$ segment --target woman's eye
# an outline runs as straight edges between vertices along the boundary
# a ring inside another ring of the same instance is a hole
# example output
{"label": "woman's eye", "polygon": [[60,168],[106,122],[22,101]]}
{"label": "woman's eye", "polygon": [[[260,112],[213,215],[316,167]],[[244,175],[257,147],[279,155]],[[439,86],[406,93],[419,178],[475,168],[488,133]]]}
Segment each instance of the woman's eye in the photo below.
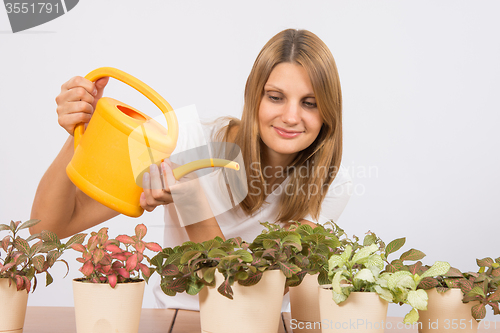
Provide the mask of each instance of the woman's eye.
{"label": "woman's eye", "polygon": [[317,104],[313,102],[305,101],[303,102],[306,107],[311,108],[316,108],[317,106]]}
{"label": "woman's eye", "polygon": [[281,100],[281,97],[270,95],[268,95],[268,98],[272,101],[277,102]]}

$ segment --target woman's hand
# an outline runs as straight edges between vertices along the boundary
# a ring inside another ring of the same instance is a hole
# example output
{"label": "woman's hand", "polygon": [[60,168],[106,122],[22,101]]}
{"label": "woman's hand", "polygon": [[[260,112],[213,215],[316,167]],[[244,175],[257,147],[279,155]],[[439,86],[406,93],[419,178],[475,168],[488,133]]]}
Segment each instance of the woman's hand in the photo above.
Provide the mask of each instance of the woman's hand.
{"label": "woman's hand", "polygon": [[198,223],[209,219],[213,217],[212,211],[199,180],[195,172],[188,173],[178,181],[174,178],[172,170],[175,166],[167,159],[160,164],[161,172],[155,164],[150,166],[150,173],[145,173],[143,177],[143,187],[144,191],[141,195],[140,200],[141,207],[150,212],[160,205],[165,205],[175,202],[176,208],[181,226],[185,226]]}
{"label": "woman's hand", "polygon": [[59,124],[72,136],[77,123],[88,123],[90,120],[98,100],[102,97],[104,89],[109,79],[108,77],[102,78],[96,81],[95,83],[80,76],[77,76],[72,78],[61,86],[61,92],[56,98],[58,118]]}
{"label": "woman's hand", "polygon": [[170,178],[166,178],[170,176],[173,180],[171,183],[175,182],[172,172],[165,162],[162,162],[160,166],[161,168],[161,175],[159,169],[154,163],[150,167],[150,173],[144,173],[143,178],[143,192],[140,197],[140,204],[142,208],[149,212],[153,211],[158,205],[165,205],[173,202],[172,196],[168,185]]}

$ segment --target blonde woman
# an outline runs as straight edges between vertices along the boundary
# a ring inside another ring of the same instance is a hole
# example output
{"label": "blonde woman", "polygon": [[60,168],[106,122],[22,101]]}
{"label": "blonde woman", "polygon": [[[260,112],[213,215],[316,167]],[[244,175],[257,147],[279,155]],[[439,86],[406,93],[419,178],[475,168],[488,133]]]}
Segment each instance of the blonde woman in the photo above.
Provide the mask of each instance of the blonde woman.
{"label": "blonde woman", "polygon": [[[241,120],[224,118],[217,120],[211,128],[209,141],[221,141],[233,143],[240,147],[246,172],[248,195],[235,208],[195,224],[180,228],[170,189],[154,186],[171,173],[169,164],[164,162],[160,171],[154,167],[144,178],[144,191],[140,203],[145,210],[150,211],[161,205],[165,205],[165,238],[164,247],[177,245],[188,239],[198,242],[218,236],[226,238],[239,236],[250,241],[263,230],[258,222],[269,221],[284,223],[295,221],[311,224],[339,218],[349,199],[352,185],[349,176],[340,165],[342,153],[342,101],[339,77],[333,57],[325,44],[310,31],[288,29],[277,34],[263,47],[254,64],[245,87],[244,107]],[[97,101],[102,95],[107,79],[101,79],[94,83],[80,77],[74,77],[63,85],[57,98],[59,123],[70,135],[61,151],[41,180],[33,203],[32,217],[43,221],[30,231],[37,232],[43,229],[51,229],[61,237],[66,237],[112,218],[119,214],[91,199],[73,185],[66,175],[65,168],[72,156],[73,139],[72,134],[76,124],[89,121]],[[196,299],[182,300],[182,295],[164,298],[158,288],[158,304],[162,307],[197,308]]]}

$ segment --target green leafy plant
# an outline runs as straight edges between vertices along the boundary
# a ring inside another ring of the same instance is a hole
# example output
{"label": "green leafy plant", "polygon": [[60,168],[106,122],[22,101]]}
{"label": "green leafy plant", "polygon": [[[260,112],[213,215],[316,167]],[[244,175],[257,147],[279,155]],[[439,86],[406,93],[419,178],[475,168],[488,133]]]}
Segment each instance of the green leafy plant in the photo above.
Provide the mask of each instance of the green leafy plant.
{"label": "green leafy plant", "polygon": [[[448,273],[439,276],[424,278],[417,287],[426,290],[436,288],[437,292],[443,293],[452,288],[460,288],[463,294],[462,302],[467,303],[475,301],[479,303],[472,306],[471,311],[472,316],[477,320],[483,319],[486,314],[486,306],[490,305],[495,315],[500,314],[499,304],[500,300],[500,291],[499,287],[500,279],[500,258],[493,259],[488,257],[481,259],[477,259],[476,262],[479,267],[478,272],[469,272],[463,273],[459,270],[455,268],[451,268]],[[423,266],[419,270],[424,273],[429,267]]]}
{"label": "green leafy plant", "polygon": [[82,257],[76,260],[83,264],[80,270],[85,277],[81,279],[83,282],[98,283],[108,283],[114,288],[117,283],[131,282],[140,280],[141,272],[143,277],[147,282],[154,270],[142,262],[145,258],[150,264],[150,258],[143,253],[147,249],[154,252],[159,252],[162,250],[159,244],[152,242],[144,242],[143,239],[147,232],[147,228],[143,223],[136,226],[134,236],[121,235],[111,240],[108,235],[108,228],[102,228],[97,232],[92,232],[86,245],[80,243],[71,245],[74,250],[82,253]]}
{"label": "green leafy plant", "polygon": [[[401,254],[400,257],[389,262],[388,256],[397,251],[404,246],[406,238],[400,238],[390,242],[385,248],[382,257],[386,264],[385,271],[381,273],[378,282],[386,288],[380,289],[379,295],[390,302],[410,305],[412,308],[404,318],[404,323],[413,323],[417,321],[419,317],[418,310],[427,310],[427,305],[428,297],[426,292],[418,288],[422,280],[445,274],[449,271],[450,267],[449,263],[438,261],[424,270],[421,270],[422,264],[419,260],[425,258],[425,253],[413,248]],[[405,261],[418,261],[411,265],[406,264]]]}
{"label": "green leafy plant", "polygon": [[[318,280],[319,284],[328,284],[328,260],[337,250],[340,245],[338,235],[343,235],[343,230],[338,227],[334,222],[328,222],[324,225],[331,227],[328,228],[318,223],[314,228],[307,224],[300,224],[297,222],[290,225],[287,230],[270,225],[265,228],[264,233],[267,233],[275,228],[280,232],[291,232],[298,233],[301,247],[291,248],[294,252],[289,261],[301,269],[290,276],[287,282],[287,286],[293,287],[299,285],[307,273],[313,275],[318,274]],[[299,240],[295,239],[296,243]]]}
{"label": "green leafy plant", "polygon": [[[0,278],[8,278],[11,282],[15,283],[18,291],[23,290],[30,292],[33,283],[33,292],[36,288],[37,284],[36,274],[46,273],[46,286],[50,285],[54,280],[48,271],[56,262],[64,262],[69,272],[69,265],[65,260],[60,258],[64,251],[70,247],[77,244],[81,244],[85,238],[85,234],[79,234],[72,236],[64,245],[59,239],[56,234],[48,230],[44,230],[39,234],[35,234],[23,239],[19,234],[21,230],[29,228],[39,223],[41,220],[29,220],[23,223],[11,221],[9,225],[5,224],[0,224],[0,231],[6,231],[9,233],[0,241],[0,274]],[[2,257],[2,250],[4,254]]]}
{"label": "green leafy plant", "polygon": [[233,293],[232,287],[236,282],[241,285],[250,286],[259,282],[264,272],[268,270],[281,270],[285,276],[287,286],[299,284],[303,280],[303,275],[309,272],[319,272],[325,264],[329,249],[336,246],[335,238],[323,228],[313,228],[296,224],[288,229],[269,223],[261,223],[264,227],[262,234],[258,235],[252,243],[243,242],[241,238],[234,238],[223,241],[220,237],[201,243],[185,242],[180,246],[164,249],[152,259],[152,263],[161,277],[161,288],[165,294],[173,296],[177,293],[185,292],[189,294],[196,294],[206,285],[214,286],[214,278],[216,270],[222,274],[225,279],[217,289],[221,294],[232,299]]}
{"label": "green leafy plant", "polygon": [[[234,267],[238,271],[243,270],[244,263],[249,261],[248,252],[244,251],[242,242],[240,238],[232,238],[225,241],[219,237],[213,239],[202,243],[186,242],[179,246],[172,248],[166,248],[151,259],[151,263],[155,266],[157,272],[161,278],[160,286],[165,295],[174,296],[178,293],[186,292],[191,295],[197,295],[205,285],[213,286],[215,282],[214,278],[217,267],[222,259],[230,255],[234,256],[227,259],[233,260],[239,263],[238,267]],[[243,251],[237,252],[238,243]]]}
{"label": "green leafy plant", "polygon": [[425,310],[427,306],[427,294],[422,290],[417,290],[418,282],[427,276],[433,276],[446,273],[449,268],[449,263],[437,262],[425,273],[421,276],[413,272],[404,264],[405,260],[417,260],[426,255],[417,250],[412,249],[402,254],[399,259],[388,262],[388,255],[397,251],[405,244],[405,238],[396,239],[387,245],[372,232],[368,232],[361,245],[357,236],[352,240],[345,238],[341,240],[342,253],[332,255],[329,260],[329,276],[332,286],[333,299],[338,305],[346,300],[351,292],[375,292],[383,299],[389,302],[409,305],[413,308],[404,318],[404,323],[412,323],[418,321],[418,310]]}

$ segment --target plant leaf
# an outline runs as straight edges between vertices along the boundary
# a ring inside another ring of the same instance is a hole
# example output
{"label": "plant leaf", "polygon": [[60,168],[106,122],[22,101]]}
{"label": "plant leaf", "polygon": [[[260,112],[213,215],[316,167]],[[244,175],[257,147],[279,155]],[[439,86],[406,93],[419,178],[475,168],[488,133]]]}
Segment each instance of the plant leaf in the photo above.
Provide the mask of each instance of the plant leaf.
{"label": "plant leaf", "polygon": [[254,285],[258,283],[262,277],[263,272],[258,271],[255,273],[249,273],[249,277],[247,279],[243,280],[238,280],[239,285],[248,286]]}
{"label": "plant leaf", "polygon": [[376,242],[376,236],[374,234],[370,233],[364,237],[363,244],[363,246],[368,246]]}
{"label": "plant leaf", "polygon": [[25,229],[25,228],[29,228],[41,222],[41,220],[35,219],[31,219],[21,224],[21,225],[18,230]]}
{"label": "plant leaf", "polygon": [[387,264],[386,269],[386,271],[391,272],[396,272],[400,270],[404,267],[404,265],[402,261],[398,259],[394,259],[390,264]]}
{"label": "plant leaf", "polygon": [[446,274],[451,266],[450,265],[450,264],[446,262],[436,261],[433,266],[432,266],[425,272],[420,276],[422,278],[427,277],[438,276]]}
{"label": "plant leaf", "polygon": [[366,268],[363,269],[362,269],[354,276],[354,280],[361,280],[369,282],[375,282],[375,278],[371,270]]}
{"label": "plant leaf", "polygon": [[143,224],[138,224],[135,228],[135,233],[138,239],[138,240],[142,240],[142,238],[146,235],[147,231],[147,227]]}
{"label": "plant leaf", "polygon": [[419,290],[413,290],[409,291],[407,299],[409,305],[418,310],[427,310],[427,305],[428,297],[427,292],[421,289],[417,289]]}
{"label": "plant leaf", "polygon": [[115,238],[115,239],[124,244],[130,245],[134,243],[134,241],[130,236],[124,235],[120,235]]}
{"label": "plant leaf", "polygon": [[154,242],[147,242],[149,243],[145,243],[146,248],[151,251],[156,252],[160,252],[162,251],[162,247],[158,244]]}
{"label": "plant leaf", "polygon": [[477,265],[480,267],[491,267],[494,262],[493,259],[489,258],[477,259],[476,258]]}
{"label": "plant leaf", "polygon": [[60,245],[61,244],[59,239],[57,235],[53,232],[48,230],[42,230],[41,235],[43,241],[46,242],[54,243],[58,245]]}
{"label": "plant leaf", "polygon": [[379,247],[375,244],[370,244],[372,245],[368,246],[362,248],[353,255],[352,262],[355,263],[361,263],[366,259],[373,253],[379,249]]}
{"label": "plant leaf", "polygon": [[8,225],[4,224],[0,224],[0,231],[11,230],[11,229]]}
{"label": "plant leaf", "polygon": [[488,297],[488,302],[500,302],[500,289],[497,289],[495,292]]}
{"label": "plant leaf", "polygon": [[27,255],[30,253],[30,247],[27,241],[23,239],[18,237],[14,242],[14,245],[16,249]]}
{"label": "plant leaf", "polygon": [[497,303],[489,303],[489,305],[493,308],[494,314],[495,315],[496,315],[500,314],[499,304]]}
{"label": "plant leaf", "polygon": [[408,267],[411,274],[412,273],[413,275],[417,274],[421,274],[422,263],[421,261],[417,261],[417,262],[412,265],[411,265]]}
{"label": "plant leaf", "polygon": [[404,261],[406,260],[415,261],[420,260],[426,256],[425,253],[415,249],[410,249],[402,254],[400,258],[400,260]]}
{"label": "plant leaf", "polygon": [[406,324],[411,324],[415,323],[419,319],[419,315],[417,310],[416,309],[412,309],[409,313],[405,315],[403,322]]}
{"label": "plant leaf", "polygon": [[447,277],[455,277],[462,278],[463,276],[463,274],[457,268],[451,267],[450,267],[449,271],[444,275]]}
{"label": "plant leaf", "polygon": [[70,247],[74,244],[82,244],[84,241],[87,234],[83,233],[81,233],[73,236],[65,243],[66,247]]}
{"label": "plant leaf", "polygon": [[385,252],[386,258],[387,258],[389,254],[393,253],[400,249],[405,243],[406,239],[404,237],[402,238],[396,239],[390,242],[386,247]]}
{"label": "plant leaf", "polygon": [[226,297],[230,299],[233,299],[233,291],[230,284],[229,279],[226,279],[218,288],[219,293]]}
{"label": "plant leaf", "polygon": [[40,255],[36,256],[32,259],[33,265],[37,271],[38,272],[42,272],[44,267],[45,259],[43,255]]}
{"label": "plant leaf", "polygon": [[484,297],[485,297],[485,294],[483,290],[480,286],[475,286],[466,294],[469,296],[473,296],[478,295]]}
{"label": "plant leaf", "polygon": [[278,262],[280,269],[288,279],[289,278],[293,275],[301,271],[301,269],[296,265],[292,263],[286,262]]}
{"label": "plant leaf", "polygon": [[418,287],[419,288],[426,290],[429,290],[438,286],[439,284],[438,280],[436,278],[432,277],[425,277],[419,282]]}
{"label": "plant leaf", "polygon": [[485,305],[482,303],[478,304],[477,304],[472,307],[471,312],[472,316],[477,320],[479,319],[483,319],[485,317],[486,313]]}
{"label": "plant leaf", "polygon": [[238,250],[234,252],[234,254],[240,256],[241,260],[245,262],[251,263],[253,261],[253,257],[251,253],[245,250]]}
{"label": "plant leaf", "polygon": [[469,280],[464,279],[460,279],[460,287],[463,293],[466,294],[470,291],[472,290],[473,286],[473,282]]}
{"label": "plant leaf", "polygon": [[47,272],[49,271],[44,272],[46,273],[46,286],[50,285],[53,281],[53,280],[52,276]]}

